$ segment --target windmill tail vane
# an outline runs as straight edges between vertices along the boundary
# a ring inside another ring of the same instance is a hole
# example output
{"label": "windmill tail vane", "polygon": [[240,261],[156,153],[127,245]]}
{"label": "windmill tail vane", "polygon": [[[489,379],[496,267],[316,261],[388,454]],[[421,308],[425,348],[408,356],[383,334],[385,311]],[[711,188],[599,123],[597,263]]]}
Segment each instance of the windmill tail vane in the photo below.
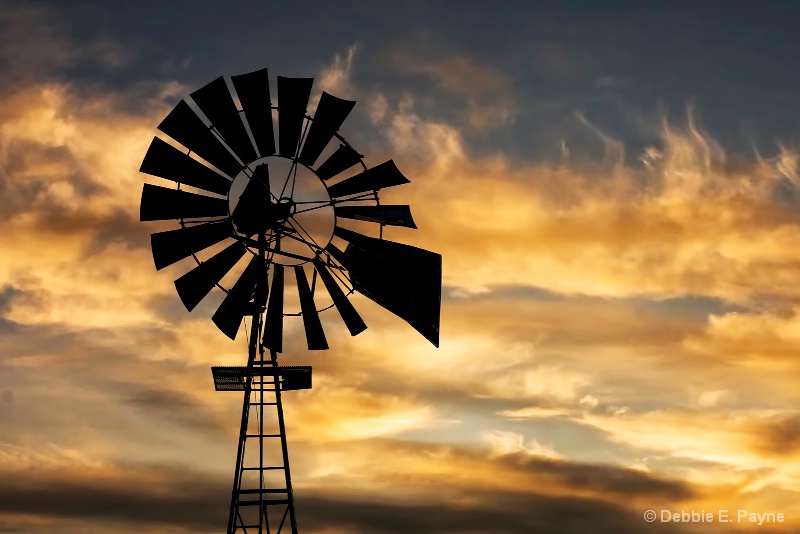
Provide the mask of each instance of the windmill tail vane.
{"label": "windmill tail vane", "polygon": [[[438,347],[441,297],[441,255],[382,238],[385,225],[416,229],[409,206],[380,204],[379,190],[410,183],[391,160],[369,168],[360,155],[338,131],[356,103],[322,92],[313,117],[306,113],[314,79],[277,77],[278,105],[272,105],[268,69],[231,77],[231,87],[222,76],[190,94],[195,109],[182,99],[157,127],[172,143],[154,136],[139,171],[173,183],[169,186],[144,183],[140,208],[141,221],[176,221],[179,227],[150,235],[156,270],[181,262],[191,269],[174,281],[178,296],[190,312],[218,288],[224,295],[211,320],[228,338],[235,339],[246,316],[251,318],[246,366],[211,368],[216,391],[243,391],[243,402],[239,441],[227,530],[228,534],[297,532],[281,392],[312,388],[311,366],[278,366],[277,355],[283,352],[284,317],[299,316],[302,320],[308,350],[327,350],[328,343],[319,313],[333,307],[353,337],[368,327],[348,297],[357,292],[395,314]],[[299,311],[285,310],[294,301],[285,286],[296,286]],[[378,237],[370,237],[362,228],[378,224]],[[235,92],[242,109],[236,105],[231,89]]]}

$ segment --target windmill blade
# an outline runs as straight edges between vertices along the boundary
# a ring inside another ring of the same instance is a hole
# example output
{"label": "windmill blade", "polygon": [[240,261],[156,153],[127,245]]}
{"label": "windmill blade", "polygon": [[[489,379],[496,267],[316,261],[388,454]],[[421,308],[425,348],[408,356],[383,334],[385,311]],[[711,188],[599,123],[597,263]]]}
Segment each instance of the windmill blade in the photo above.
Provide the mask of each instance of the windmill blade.
{"label": "windmill blade", "polygon": [[157,128],[188,148],[233,179],[243,167],[220,142],[206,125],[194,112],[185,101],[181,101],[158,126]]}
{"label": "windmill blade", "polygon": [[282,352],[283,315],[284,297],[284,269],[282,265],[278,264],[273,264],[274,273],[270,293],[264,324],[264,332],[262,340],[262,344],[266,347],[277,352]]}
{"label": "windmill blade", "polygon": [[422,249],[403,244],[373,238],[337,227],[333,233],[350,242],[345,251],[349,273],[354,289],[406,321],[435,346],[439,346],[439,332],[441,297],[441,255]]}
{"label": "windmill blade", "polygon": [[241,242],[237,241],[225,249],[174,281],[177,291],[188,312],[192,310],[230,270],[241,258],[246,252],[246,248]]}
{"label": "windmill blade", "polygon": [[193,226],[159,233],[151,234],[151,245],[156,269],[159,270],[234,235],[229,221],[222,221]]}
{"label": "windmill blade", "polygon": [[202,189],[222,195],[227,195],[232,182],[226,178],[162,140],[155,136],[140,167],[140,172],[163,178]]}
{"label": "windmill blade", "polygon": [[264,261],[255,255],[251,260],[244,272],[226,296],[222,303],[212,317],[213,321],[223,333],[231,339],[235,339],[241,323],[248,310],[248,304],[254,292],[258,279],[258,275]]}
{"label": "windmill blade", "polygon": [[279,143],[279,155],[288,158],[294,158],[297,152],[299,140],[302,134],[304,120],[308,101],[313,83],[313,78],[288,78],[278,76]]}
{"label": "windmill blade", "polygon": [[140,208],[140,221],[147,221],[202,217],[222,217],[228,215],[228,199],[215,198],[183,191],[145,184],[143,190]]}
{"label": "windmill blade", "polygon": [[238,231],[246,235],[250,235],[265,231],[269,218],[272,206],[270,195],[269,170],[267,164],[263,163],[257,167],[242,193],[237,204],[232,213],[232,217]]}
{"label": "windmill blade", "polygon": [[342,144],[315,172],[319,178],[326,181],[359,163],[362,156],[349,146]]}
{"label": "windmill blade", "polygon": [[357,175],[346,179],[328,188],[328,193],[332,198],[336,198],[358,193],[370,191],[403,184],[410,182],[399,170],[391,159]]}
{"label": "windmill blade", "polygon": [[302,164],[308,167],[313,166],[317,159],[341,126],[355,105],[355,101],[348,101],[323,92],[321,96],[298,160]]}
{"label": "windmill blade", "polygon": [[232,149],[242,162],[246,164],[256,159],[256,154],[232,97],[225,82],[224,78],[221,76],[191,94],[191,96],[225,141]]}
{"label": "windmill blade", "polygon": [[323,262],[317,257],[313,262],[316,269],[335,305],[347,327],[351,335],[354,336],[364,331],[367,327],[363,320],[335,280]]}
{"label": "windmill blade", "polygon": [[377,206],[334,206],[334,212],[337,217],[380,223],[380,224],[406,227],[415,229],[417,228],[412,218],[409,205],[379,205]]}
{"label": "windmill blade", "polygon": [[[374,239],[354,231],[350,230],[337,226],[333,229],[333,235],[337,236],[351,243],[368,243],[370,239]],[[348,257],[345,253],[345,258],[349,258]]]}
{"label": "windmill blade", "polygon": [[273,130],[268,71],[266,68],[254,72],[230,77],[235,89],[245,114],[247,121],[261,157],[266,157],[275,154],[275,144]]}
{"label": "windmill blade", "polygon": [[294,267],[300,299],[301,310],[303,318],[308,348],[310,350],[327,350],[328,346],[322,326],[304,270],[300,264]]}

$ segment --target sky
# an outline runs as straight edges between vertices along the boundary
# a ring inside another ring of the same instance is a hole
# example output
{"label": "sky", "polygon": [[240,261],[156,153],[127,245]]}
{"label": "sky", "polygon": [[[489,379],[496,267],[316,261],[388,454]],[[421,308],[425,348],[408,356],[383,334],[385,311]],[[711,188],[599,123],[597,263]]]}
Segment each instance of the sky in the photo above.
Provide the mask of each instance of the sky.
{"label": "sky", "polygon": [[[0,532],[20,534],[220,533],[227,519],[242,397],[214,391],[209,366],[245,364],[246,340],[229,341],[210,321],[213,304],[186,312],[172,285],[189,263],[155,271],[148,236],[168,226],[138,222],[142,184],[158,181],[137,171],[159,123],[180,100],[215,78],[268,68],[272,76],[315,77],[311,107],[323,90],[358,103],[340,131],[373,166],[391,158],[412,183],[384,191],[381,202],[410,205],[418,230],[388,227],[384,237],[443,254],[441,348],[435,348],[400,319],[358,294],[351,299],[370,328],[353,338],[333,311],[321,315],[331,350],[308,352],[299,320],[288,317],[281,363],[314,367],[314,388],[284,395],[298,525],[307,534],[719,533],[800,531],[800,360],[800,208],[798,73],[800,7],[791,1],[727,2],[584,1],[228,2],[32,2],[0,0],[0,428]],[[713,522],[663,521],[664,512],[711,512]]]}

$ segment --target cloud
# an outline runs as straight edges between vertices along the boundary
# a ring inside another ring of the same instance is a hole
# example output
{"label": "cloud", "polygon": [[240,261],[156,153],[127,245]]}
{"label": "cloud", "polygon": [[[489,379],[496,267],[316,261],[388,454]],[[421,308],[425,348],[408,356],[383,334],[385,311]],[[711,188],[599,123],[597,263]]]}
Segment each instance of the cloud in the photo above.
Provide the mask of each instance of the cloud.
{"label": "cloud", "polygon": [[765,362],[779,360],[793,360],[800,345],[800,313],[793,307],[789,312],[770,311],[750,313],[742,312],[734,312],[710,315],[705,330],[687,339],[685,344],[691,349],[704,354],[715,355],[723,355],[731,361]]}
{"label": "cloud", "polygon": [[342,492],[354,496],[379,495],[394,502],[423,502],[427,500],[458,502],[470,499],[478,488],[488,493],[525,493],[534,498],[538,495],[572,495],[579,498],[596,499],[624,506],[636,506],[655,499],[676,502],[697,497],[694,488],[676,479],[622,467],[565,460],[549,447],[512,433],[494,430],[484,435],[484,445],[479,451],[472,445],[461,447],[388,439],[333,443],[323,451],[307,457],[308,464],[301,467],[302,486],[297,492],[327,491],[332,494]]}
{"label": "cloud", "polygon": [[579,393],[588,383],[587,377],[583,376],[579,373],[547,365],[517,367],[515,374],[505,373],[501,376],[488,381],[488,388],[492,397],[499,398],[517,398],[521,399],[542,398],[559,404],[574,401],[579,397]]}
{"label": "cloud", "polygon": [[[154,117],[129,114],[118,106],[132,94],[95,94],[87,101],[64,85],[46,84],[33,86],[4,98],[0,104],[4,118],[0,127],[0,184],[4,192],[0,210],[6,218],[0,247],[15,252],[0,259],[0,278],[20,290],[7,308],[6,318],[23,324],[60,323],[91,327],[107,326],[116,319],[121,324],[154,322],[142,299],[129,299],[130,294],[146,295],[153,292],[151,277],[143,267],[150,263],[147,247],[147,228],[138,222],[137,209],[142,180],[136,171],[147,144]],[[152,103],[151,114],[162,113],[166,103]],[[112,109],[117,109],[109,121],[108,112]]]}
{"label": "cloud", "polygon": [[71,68],[88,65],[110,70],[122,66],[132,59],[132,50],[106,35],[93,35],[80,42],[65,35],[62,21],[77,16],[85,19],[92,11],[73,6],[36,4],[29,2],[6,0],[0,15],[0,69],[4,74],[3,94],[11,93],[35,80],[41,82],[43,78],[50,79]]}
{"label": "cloud", "polygon": [[603,88],[612,88],[626,85],[626,80],[622,78],[616,76],[610,75],[605,75],[603,76],[599,76],[595,81],[595,86]]}
{"label": "cloud", "polygon": [[[23,532],[34,531],[42,523],[51,529],[61,519],[79,519],[84,525],[93,521],[108,522],[106,527],[125,532],[125,525],[174,525],[204,530],[224,524],[227,514],[225,494],[230,492],[228,483],[195,474],[185,469],[163,466],[108,466],[104,469],[62,470],[42,470],[30,472],[22,484],[6,476],[0,484],[0,515],[11,514],[39,518],[39,520],[23,520],[16,526],[24,528]],[[39,505],[43,502],[50,503],[45,508]]]}
{"label": "cloud", "polygon": [[496,430],[491,430],[484,433],[483,438],[490,443],[493,456],[502,456],[519,453],[539,457],[554,459],[563,459],[563,456],[555,451],[552,447],[540,444],[537,440],[533,439],[526,443],[522,435],[511,432],[507,432]]}
{"label": "cloud", "polygon": [[[414,182],[402,191],[386,191],[387,200],[403,199],[413,205],[420,233],[407,236],[413,244],[443,252],[445,284],[473,292],[500,285],[534,285],[563,294],[620,297],[668,298],[697,295],[745,304],[769,294],[798,295],[797,260],[792,244],[800,237],[792,197],[776,204],[777,193],[786,188],[786,172],[776,160],[764,159],[731,163],[713,140],[703,135],[690,123],[685,130],[664,124],[661,144],[643,169],[615,157],[608,167],[583,163],[519,165],[501,155],[479,159],[470,158],[458,129],[420,118],[408,108],[401,109],[396,119],[385,119],[385,131],[402,169]],[[426,151],[429,155],[425,165],[415,164]]]}
{"label": "cloud", "polygon": [[390,108],[385,96],[379,93],[371,99],[370,114],[375,123],[382,127],[383,134],[392,148],[405,156],[430,164],[437,168],[446,167],[453,163],[464,159],[465,155],[460,132],[452,126],[442,122],[423,120],[415,110],[416,103],[412,96],[406,94]]}
{"label": "cloud", "polygon": [[598,399],[590,395],[586,395],[580,399],[580,405],[585,408],[590,409],[595,408],[598,404]]}
{"label": "cloud", "polygon": [[340,526],[355,534],[371,532],[381,534],[398,534],[425,531],[433,534],[453,532],[478,533],[490,531],[505,534],[512,534],[529,532],[545,527],[554,534],[583,532],[588,527],[595,532],[638,533],[640,526],[632,514],[603,504],[587,500],[513,494],[485,494],[476,491],[474,498],[469,503],[450,505],[403,505],[369,502],[355,502],[342,499],[310,499],[298,500],[298,506],[304,506],[315,511],[308,524],[313,528],[331,524]]}
{"label": "cloud", "polygon": [[7,470],[12,469],[20,471],[31,471],[40,472],[44,470],[60,469],[66,467],[74,467],[84,469],[102,469],[107,466],[106,462],[102,459],[90,456],[85,452],[78,449],[71,449],[59,446],[53,443],[44,445],[43,450],[36,450],[5,444],[0,444],[0,466]]}
{"label": "cloud", "polygon": [[571,411],[563,409],[547,408],[534,406],[512,410],[503,410],[497,413],[499,415],[514,419],[531,419],[557,417],[569,415]]}
{"label": "cloud", "polygon": [[448,92],[455,94],[465,94],[473,96],[496,95],[503,92],[506,87],[506,81],[500,73],[489,68],[478,64],[474,59],[465,56],[449,55],[437,59],[417,57],[405,52],[396,52],[391,55],[391,62],[394,67],[406,72],[424,74],[429,76],[442,88]]}
{"label": "cloud", "polygon": [[419,402],[398,396],[367,391],[360,391],[337,383],[318,379],[311,391],[301,392],[296,400],[291,401],[297,405],[291,411],[295,421],[293,435],[296,439],[319,442],[360,439],[392,435],[406,430],[433,424],[433,409]]}
{"label": "cloud", "polygon": [[706,412],[683,410],[660,410],[643,413],[625,413],[620,416],[583,414],[577,421],[605,432],[612,441],[653,453],[690,461],[689,465],[671,467],[671,473],[693,482],[734,486],[743,495],[769,485],[797,492],[799,468],[797,417],[794,413],[771,410],[737,410]]}
{"label": "cloud", "polygon": [[332,64],[322,70],[316,81],[318,89],[343,98],[350,97],[353,90],[350,80],[354,57],[359,45],[355,43],[348,46],[343,54],[335,54]]}
{"label": "cloud", "polygon": [[529,54],[529,64],[539,75],[547,79],[578,79],[587,73],[592,68],[591,61],[582,52],[563,43],[552,40],[537,40],[532,44]]}
{"label": "cloud", "polygon": [[800,416],[796,414],[774,416],[759,424],[755,434],[759,447],[769,454],[792,457],[797,455],[800,450]]}
{"label": "cloud", "polygon": [[702,407],[713,407],[722,404],[728,396],[729,392],[725,390],[716,390],[714,391],[706,391],[701,394],[698,400],[698,405]]}
{"label": "cloud", "polygon": [[421,74],[431,80],[436,88],[448,99],[456,98],[460,100],[461,111],[460,116],[463,126],[474,131],[483,131],[499,127],[513,120],[518,110],[510,91],[511,84],[499,71],[479,63],[473,58],[455,52],[431,54],[431,48],[414,53],[405,48],[389,54],[387,61],[396,71],[411,74]]}
{"label": "cloud", "polygon": [[[556,522],[569,532],[596,521],[622,532],[633,531],[639,517],[623,503],[616,503],[608,496],[647,495],[664,499],[681,499],[691,495],[682,484],[660,480],[646,474],[613,468],[573,465],[514,454],[490,461],[464,450],[431,456],[418,446],[387,442],[386,449],[398,452],[399,459],[385,454],[349,455],[350,463],[390,459],[377,470],[360,471],[371,478],[394,473],[395,483],[401,490],[410,480],[406,475],[423,476],[436,492],[417,494],[382,494],[368,491],[368,485],[345,485],[341,488],[298,487],[296,509],[299,523],[310,529],[341,528],[356,532],[412,532],[424,528],[425,532],[484,531],[502,519],[503,532],[522,533],[537,525],[549,524],[553,513],[562,518]],[[228,478],[175,465],[125,463],[95,464],[74,453],[53,451],[47,456],[66,457],[65,461],[38,462],[38,469],[26,471],[24,483],[20,483],[15,468],[0,467],[0,521],[21,516],[18,526],[25,532],[36,532],[64,519],[78,525],[103,525],[121,533],[134,524],[137,529],[159,528],[209,532],[225,522],[230,483]],[[495,470],[498,477],[521,472],[522,480],[541,475],[540,483],[500,491],[472,486],[462,477],[441,478],[466,467],[478,468],[481,473]],[[546,480],[564,485],[562,491],[550,496],[541,491]],[[577,515],[581,521],[572,523],[569,517]],[[54,505],[42,508],[40,502],[50,502]]]}

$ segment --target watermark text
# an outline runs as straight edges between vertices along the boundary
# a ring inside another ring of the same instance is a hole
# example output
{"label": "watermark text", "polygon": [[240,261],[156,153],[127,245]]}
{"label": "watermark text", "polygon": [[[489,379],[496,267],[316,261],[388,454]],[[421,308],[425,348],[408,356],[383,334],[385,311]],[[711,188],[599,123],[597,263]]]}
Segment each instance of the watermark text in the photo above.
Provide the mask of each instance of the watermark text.
{"label": "watermark text", "polygon": [[656,510],[649,509],[644,511],[643,517],[646,522],[679,523],[746,523],[759,525],[777,523],[782,523],[786,520],[783,512],[753,511],[744,509],[732,510],[719,509],[714,511],[698,510],[684,510],[676,511],[664,509]]}

